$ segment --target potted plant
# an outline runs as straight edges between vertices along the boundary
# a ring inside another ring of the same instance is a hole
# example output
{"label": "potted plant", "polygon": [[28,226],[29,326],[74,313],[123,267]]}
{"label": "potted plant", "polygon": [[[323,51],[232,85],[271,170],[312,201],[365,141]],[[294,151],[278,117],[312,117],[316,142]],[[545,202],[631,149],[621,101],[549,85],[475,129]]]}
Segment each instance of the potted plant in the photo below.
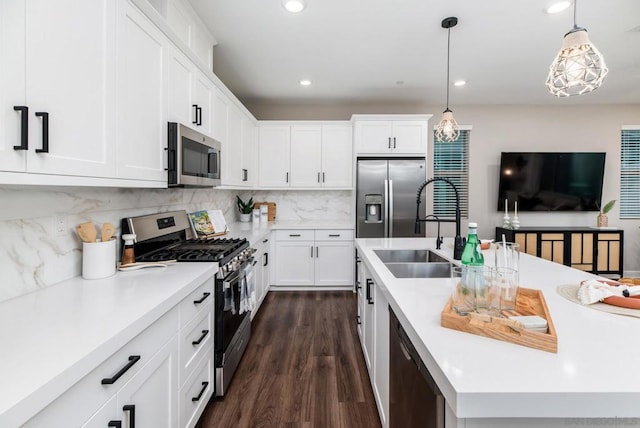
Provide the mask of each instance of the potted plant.
{"label": "potted plant", "polygon": [[600,212],[597,217],[597,227],[607,227],[608,225],[608,218],[607,213],[612,209],[615,204],[616,200],[611,200],[605,204],[601,209]]}
{"label": "potted plant", "polygon": [[251,215],[253,211],[253,206],[254,204],[252,196],[247,202],[243,201],[237,194],[236,198],[237,206],[240,213],[240,222],[247,222],[251,221]]}

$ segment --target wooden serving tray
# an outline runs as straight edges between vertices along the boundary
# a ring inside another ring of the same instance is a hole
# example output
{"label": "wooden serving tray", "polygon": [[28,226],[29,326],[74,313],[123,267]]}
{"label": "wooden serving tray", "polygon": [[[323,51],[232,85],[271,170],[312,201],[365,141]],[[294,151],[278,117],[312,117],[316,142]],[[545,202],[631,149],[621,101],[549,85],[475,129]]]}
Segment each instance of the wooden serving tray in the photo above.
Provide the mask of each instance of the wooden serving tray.
{"label": "wooden serving tray", "polygon": [[543,333],[527,330],[519,322],[505,318],[493,317],[487,314],[472,313],[466,316],[459,315],[453,310],[451,297],[441,313],[441,326],[448,328],[529,347],[548,352],[557,353],[557,335],[543,295],[542,290],[524,288],[520,287],[517,295],[515,312],[510,315],[537,315],[547,320],[548,328],[547,333]]}

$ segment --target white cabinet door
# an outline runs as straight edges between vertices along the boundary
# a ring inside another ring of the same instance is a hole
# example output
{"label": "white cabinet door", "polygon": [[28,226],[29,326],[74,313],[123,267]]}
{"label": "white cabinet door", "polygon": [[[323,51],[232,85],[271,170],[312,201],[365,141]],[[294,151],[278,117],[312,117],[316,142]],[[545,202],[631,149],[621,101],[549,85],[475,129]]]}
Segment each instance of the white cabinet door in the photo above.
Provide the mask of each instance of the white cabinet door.
{"label": "white cabinet door", "polygon": [[[26,150],[15,150],[14,146],[21,146],[21,124],[22,116],[20,112],[13,109],[14,105],[26,107],[25,82],[26,73],[25,66],[25,61],[26,50],[24,37],[26,30],[25,20],[26,0],[2,0],[0,4],[0,56],[2,63],[0,70],[0,171],[12,171],[23,172],[26,168]],[[30,119],[28,112],[26,117]]]}
{"label": "white cabinet door", "polygon": [[259,126],[259,187],[289,187],[290,179],[290,126]]}
{"label": "white cabinet door", "polygon": [[321,160],[322,130],[321,126],[313,126],[293,125],[291,128],[291,187],[321,187],[321,182],[322,164]]}
{"label": "white cabinet door", "polygon": [[376,398],[383,427],[388,426],[389,406],[389,315],[388,303],[383,293],[376,283],[374,291],[375,346],[374,369],[373,383],[374,387],[374,394]]}
{"label": "white cabinet door", "polygon": [[258,130],[253,121],[246,117],[243,117],[242,122],[242,185],[246,187],[254,187],[257,182],[257,174],[258,168],[257,164],[258,156]]}
{"label": "white cabinet door", "polygon": [[135,420],[135,425],[140,427],[169,428],[178,426],[178,390],[177,386],[178,380],[178,353],[177,336],[175,336],[160,349],[146,364],[118,393],[118,406],[123,421],[129,421],[129,425],[124,422],[123,426],[133,426],[131,421]]}
{"label": "white cabinet door", "polygon": [[237,186],[242,184],[243,173],[242,154],[242,117],[240,111],[235,106],[231,105],[228,107],[227,138],[222,144],[222,158],[224,163],[223,174],[226,178],[223,184]]}
{"label": "white cabinet door", "polygon": [[[115,83],[114,75],[115,65],[115,21],[116,3],[112,0],[99,0],[84,2],[73,0],[27,0],[26,7],[26,99],[30,108],[29,127],[30,146],[27,155],[27,171],[37,173],[100,177],[115,177],[114,127]],[[43,149],[45,133],[48,131],[49,151],[37,153],[36,149]]]}
{"label": "white cabinet door", "polygon": [[316,241],[315,274],[315,285],[324,286],[333,286],[352,285],[354,276],[353,269],[353,261],[354,257],[352,241]]}
{"label": "white cabinet door", "polygon": [[391,153],[392,147],[392,121],[364,121],[355,123],[356,143],[357,154],[370,154]]}
{"label": "white cabinet door", "polygon": [[352,129],[351,125],[323,125],[322,130],[322,186],[326,188],[351,188],[353,179],[352,175],[353,161]]}
{"label": "white cabinet door", "polygon": [[211,137],[213,133],[214,107],[215,89],[214,84],[202,73],[197,71],[195,76],[193,92],[194,94],[192,109],[197,114],[196,123],[196,129],[200,132]]}
{"label": "white cabinet door", "polygon": [[275,284],[282,286],[309,286],[314,285],[314,241],[276,241],[275,274]]}
{"label": "white cabinet door", "polygon": [[118,426],[117,423],[109,425],[112,422],[121,422],[122,426],[126,426],[119,412],[117,405],[117,398],[115,395],[105,404],[85,423],[80,428],[101,428]]}
{"label": "white cabinet door", "polygon": [[392,152],[398,154],[416,154],[425,155],[427,148],[427,138],[428,126],[425,121],[394,121],[393,123],[392,138],[393,136]]}
{"label": "white cabinet door", "polygon": [[192,93],[194,86],[194,76],[195,72],[194,67],[190,60],[172,45],[169,46],[168,71],[168,89],[169,121],[181,123],[195,128],[196,119],[196,113],[194,105],[195,101]]}
{"label": "white cabinet door", "polygon": [[[224,145],[227,140],[227,135],[228,129],[227,125],[228,121],[228,107],[230,103],[227,98],[220,90],[216,89],[214,97],[213,119],[213,138],[220,142]],[[222,154],[223,158],[225,155],[223,152]]]}
{"label": "white cabinet door", "polygon": [[166,63],[168,42],[164,35],[137,10],[126,1],[122,1],[118,19],[118,35],[117,50],[118,66],[117,77],[118,85],[117,126],[118,178],[157,181],[166,185],[167,181],[165,148],[167,147],[167,92]]}
{"label": "white cabinet door", "polygon": [[364,290],[363,323],[363,335],[364,337],[363,352],[371,380],[373,379],[374,363],[374,350],[376,345],[375,340],[375,312],[374,289],[375,285],[371,276],[366,266],[363,286]]}

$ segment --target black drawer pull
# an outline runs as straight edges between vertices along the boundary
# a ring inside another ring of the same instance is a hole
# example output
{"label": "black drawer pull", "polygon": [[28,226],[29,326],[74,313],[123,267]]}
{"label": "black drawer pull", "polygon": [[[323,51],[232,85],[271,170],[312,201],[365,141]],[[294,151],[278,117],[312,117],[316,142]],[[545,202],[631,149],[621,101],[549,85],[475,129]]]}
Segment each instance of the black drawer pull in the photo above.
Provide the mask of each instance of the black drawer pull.
{"label": "black drawer pull", "polygon": [[103,378],[100,384],[107,385],[114,384],[120,377],[130,369],[133,365],[139,361],[141,357],[138,355],[133,355],[128,357],[128,363],[121,369],[111,378]]}
{"label": "black drawer pull", "polygon": [[338,234],[329,234],[329,237],[339,237],[342,235]]}
{"label": "black drawer pull", "polygon": [[210,296],[211,293],[209,292],[204,292],[202,298],[198,300],[194,300],[193,303],[196,305],[200,304],[206,299]]}
{"label": "black drawer pull", "polygon": [[197,346],[195,345],[199,345],[205,338],[209,333],[209,330],[202,330],[202,334],[200,338],[198,340],[194,341],[192,341],[192,345]]}
{"label": "black drawer pull", "polygon": [[357,325],[360,325],[361,323],[361,318],[358,314],[356,317],[356,321]]}
{"label": "black drawer pull", "polygon": [[20,145],[16,146],[13,146],[14,150],[28,150],[28,106],[14,106],[13,109],[21,113],[21,126]]}
{"label": "black drawer pull", "polygon": [[202,388],[199,393],[196,397],[192,397],[192,402],[196,402],[199,401],[206,390],[209,384],[209,382],[202,382]]}
{"label": "black drawer pull", "polygon": [[194,119],[192,122],[192,124],[198,124],[198,106],[197,104],[193,104],[192,106],[194,109]]}
{"label": "black drawer pull", "polygon": [[198,121],[197,125],[200,126],[202,125],[202,107],[199,107],[198,105],[197,109],[198,117]]}
{"label": "black drawer pull", "polygon": [[299,237],[302,235],[300,234],[289,234],[289,237]]}
{"label": "black drawer pull", "polygon": [[267,243],[269,240],[270,239],[265,239],[261,242],[263,243]]}
{"label": "black drawer pull", "polygon": [[49,153],[49,113],[45,112],[37,112],[34,114],[38,117],[42,117],[42,149],[36,149],[35,152],[38,153]]}
{"label": "black drawer pull", "polygon": [[127,405],[123,406],[123,411],[128,412],[129,412],[129,428],[135,428],[135,405]]}
{"label": "black drawer pull", "polygon": [[110,427],[116,428],[120,428],[122,427],[122,423],[123,422],[119,421],[111,420],[113,421],[109,421],[107,426]]}
{"label": "black drawer pull", "polygon": [[268,264],[268,258],[269,254],[267,253],[263,253],[264,260],[263,265],[263,266],[267,266]]}
{"label": "black drawer pull", "polygon": [[371,287],[373,284],[373,280],[368,278],[367,280],[366,278],[366,299],[369,305],[370,304],[374,304],[374,302],[372,298]]}

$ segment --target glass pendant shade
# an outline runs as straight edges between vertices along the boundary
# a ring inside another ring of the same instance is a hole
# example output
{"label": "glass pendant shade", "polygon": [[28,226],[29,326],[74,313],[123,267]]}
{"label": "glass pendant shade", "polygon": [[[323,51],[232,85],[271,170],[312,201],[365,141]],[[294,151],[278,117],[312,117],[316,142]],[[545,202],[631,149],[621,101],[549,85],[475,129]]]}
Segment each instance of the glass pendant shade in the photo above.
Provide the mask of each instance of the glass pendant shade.
{"label": "glass pendant shade", "polygon": [[603,56],[590,41],[584,28],[576,27],[565,35],[561,50],[551,65],[546,84],[553,95],[560,97],[567,97],[587,93],[599,88],[608,72]]}
{"label": "glass pendant shade", "polygon": [[436,128],[435,135],[438,141],[452,142],[457,140],[460,134],[460,131],[457,122],[453,116],[453,112],[447,108],[443,113],[442,119],[439,123]]}

